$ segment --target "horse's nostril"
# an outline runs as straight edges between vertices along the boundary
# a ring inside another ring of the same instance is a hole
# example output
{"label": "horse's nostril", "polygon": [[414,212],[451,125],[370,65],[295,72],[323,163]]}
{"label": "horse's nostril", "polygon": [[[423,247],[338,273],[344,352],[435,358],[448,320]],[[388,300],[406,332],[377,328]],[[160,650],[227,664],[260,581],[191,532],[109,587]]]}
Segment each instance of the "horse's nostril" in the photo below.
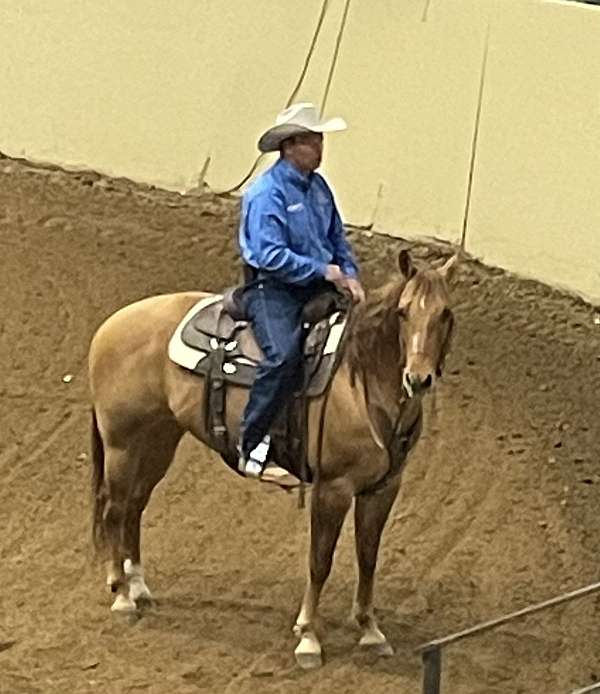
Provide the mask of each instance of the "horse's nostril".
{"label": "horse's nostril", "polygon": [[409,373],[407,378],[408,382],[412,388],[417,389],[420,387],[421,383],[420,378],[417,374],[411,373]]}
{"label": "horse's nostril", "polygon": [[404,384],[405,388],[411,397],[414,394],[422,392],[432,387],[433,383],[433,376],[430,374],[423,378],[417,373],[405,373],[404,380]]}

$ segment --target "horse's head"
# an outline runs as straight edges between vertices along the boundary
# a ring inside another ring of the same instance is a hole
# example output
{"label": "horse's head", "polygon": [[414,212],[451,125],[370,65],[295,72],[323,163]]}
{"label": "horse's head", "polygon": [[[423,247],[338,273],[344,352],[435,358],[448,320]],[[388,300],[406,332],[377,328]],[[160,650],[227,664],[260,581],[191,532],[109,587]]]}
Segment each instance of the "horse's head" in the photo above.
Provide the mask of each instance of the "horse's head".
{"label": "horse's head", "polygon": [[433,386],[437,377],[441,376],[445,358],[449,350],[454,324],[448,290],[448,284],[459,257],[455,255],[440,268],[421,270],[415,267],[408,251],[402,250],[399,256],[399,266],[405,282],[397,307],[400,324],[399,333],[401,345],[401,351],[405,357],[402,381],[406,394],[410,397],[424,392]]}

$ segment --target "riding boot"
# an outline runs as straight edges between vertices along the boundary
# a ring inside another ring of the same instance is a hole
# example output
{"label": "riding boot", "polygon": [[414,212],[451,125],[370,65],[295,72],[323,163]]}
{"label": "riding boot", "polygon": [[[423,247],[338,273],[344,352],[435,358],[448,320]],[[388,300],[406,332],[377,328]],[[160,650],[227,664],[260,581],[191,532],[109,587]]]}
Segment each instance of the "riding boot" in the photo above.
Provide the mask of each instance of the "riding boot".
{"label": "riding boot", "polygon": [[247,454],[244,454],[241,443],[238,446],[239,459],[238,460],[238,470],[247,477],[258,479],[260,478],[265,467],[270,446],[270,437],[267,433],[263,438],[261,442]]}

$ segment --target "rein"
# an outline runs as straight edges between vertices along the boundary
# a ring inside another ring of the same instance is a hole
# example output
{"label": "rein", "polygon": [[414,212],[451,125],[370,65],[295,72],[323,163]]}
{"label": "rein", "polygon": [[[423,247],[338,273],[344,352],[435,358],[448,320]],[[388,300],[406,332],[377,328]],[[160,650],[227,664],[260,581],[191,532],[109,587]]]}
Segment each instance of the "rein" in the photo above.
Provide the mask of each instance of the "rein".
{"label": "rein", "polygon": [[[402,422],[405,412],[400,408],[389,436],[382,444],[388,456],[389,466],[385,474],[372,485],[361,491],[358,495],[368,495],[375,494],[384,489],[400,472],[410,450],[412,438],[421,424],[422,412],[417,414],[407,431],[402,431]],[[333,376],[324,395],[319,417],[317,440],[316,475],[319,473],[321,466],[326,413],[329,398],[337,370],[344,356],[349,333],[353,308],[351,303],[348,308],[346,322],[337,353],[333,369]],[[304,508],[305,504],[306,470],[303,468],[299,496],[298,508]],[[368,405],[370,401],[366,376],[363,369],[362,377],[367,413],[372,431],[376,431],[370,418]],[[308,432],[308,421],[305,426]],[[304,465],[307,457],[303,457]]]}
{"label": "rein", "polygon": [[382,433],[378,431],[371,417],[370,410],[371,401],[366,371],[363,366],[361,372],[367,419],[368,419],[372,437],[376,444],[384,449],[388,458],[388,468],[382,477],[373,484],[362,490],[358,495],[368,496],[380,492],[393,480],[398,476],[410,450],[412,438],[421,424],[422,418],[422,410],[419,410],[407,430],[402,430],[403,420],[406,414],[401,402],[397,413],[388,436],[384,438]]}
{"label": "rein", "polygon": [[[319,417],[319,421],[317,437],[317,451],[315,465],[315,477],[319,474],[321,467],[326,412],[329,398],[338,369],[344,356],[349,333],[349,328],[354,308],[353,302],[349,300],[346,310],[346,319],[332,368],[332,376],[328,386],[324,394]],[[307,473],[306,469],[308,456],[303,456],[302,461],[302,468],[301,481],[299,492],[298,508],[303,509],[305,506],[305,493]],[[309,440],[309,428],[308,417],[305,425],[306,437],[307,443]]]}
{"label": "rein", "polygon": [[[414,414],[402,406],[406,399],[400,403],[398,413],[394,420],[389,434],[380,441],[377,440],[381,434],[374,425],[370,412],[370,400],[367,376],[363,367],[361,375],[363,384],[366,412],[374,442],[385,450],[388,460],[388,468],[381,478],[358,493],[357,496],[367,496],[379,493],[387,487],[400,474],[409,453],[420,433],[423,417],[422,406],[416,407]],[[320,472],[322,459],[326,412],[329,398],[337,370],[345,354],[353,308],[351,303],[347,312],[347,318],[334,365],[333,376],[324,395],[319,416],[315,473],[316,477]],[[304,509],[305,501],[306,471],[307,455],[304,459],[303,471],[300,488],[299,507]],[[441,362],[435,372],[440,376],[443,366]],[[407,419],[411,421],[405,429]],[[306,422],[306,431],[308,434],[308,422]]]}
{"label": "rein", "polygon": [[[411,441],[421,424],[422,418],[422,410],[420,410],[407,430],[402,430],[403,411],[400,407],[387,441],[382,442],[388,457],[389,465],[388,469],[381,478],[358,494],[366,496],[380,492],[399,474],[411,448]],[[362,377],[367,416],[372,430],[376,430],[370,417],[369,410],[370,399],[366,375],[363,369]]]}

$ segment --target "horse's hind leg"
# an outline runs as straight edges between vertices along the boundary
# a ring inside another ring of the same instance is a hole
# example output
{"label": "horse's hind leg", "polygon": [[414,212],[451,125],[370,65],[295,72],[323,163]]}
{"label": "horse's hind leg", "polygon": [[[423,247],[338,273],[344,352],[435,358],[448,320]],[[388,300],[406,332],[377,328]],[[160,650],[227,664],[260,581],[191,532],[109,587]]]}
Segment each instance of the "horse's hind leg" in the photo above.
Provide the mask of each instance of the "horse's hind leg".
{"label": "horse's hind leg", "polygon": [[183,432],[177,424],[174,422],[169,424],[163,423],[145,437],[138,464],[136,477],[133,483],[126,514],[123,540],[124,562],[124,570],[129,586],[129,600],[136,604],[153,599],[145,581],[141,558],[140,539],[142,514],[148,503],[153,490],[167,472]]}
{"label": "horse's hind leg", "polygon": [[129,585],[124,570],[124,550],[123,545],[125,521],[127,514],[129,497],[136,473],[139,458],[135,443],[129,442],[121,448],[115,445],[106,445],[104,463],[104,490],[105,500],[102,518],[104,541],[108,552],[107,583],[115,597],[112,610],[121,612],[134,611],[136,607],[129,597]]}
{"label": "horse's hind leg", "polygon": [[379,655],[393,655],[393,650],[385,636],[378,627],[373,608],[373,597],[374,579],[378,553],[382,532],[399,489],[399,480],[375,495],[357,496],[355,504],[355,530],[356,548],[359,572],[359,578],[353,610],[353,617],[362,632],[360,643],[362,647],[374,649]]}

